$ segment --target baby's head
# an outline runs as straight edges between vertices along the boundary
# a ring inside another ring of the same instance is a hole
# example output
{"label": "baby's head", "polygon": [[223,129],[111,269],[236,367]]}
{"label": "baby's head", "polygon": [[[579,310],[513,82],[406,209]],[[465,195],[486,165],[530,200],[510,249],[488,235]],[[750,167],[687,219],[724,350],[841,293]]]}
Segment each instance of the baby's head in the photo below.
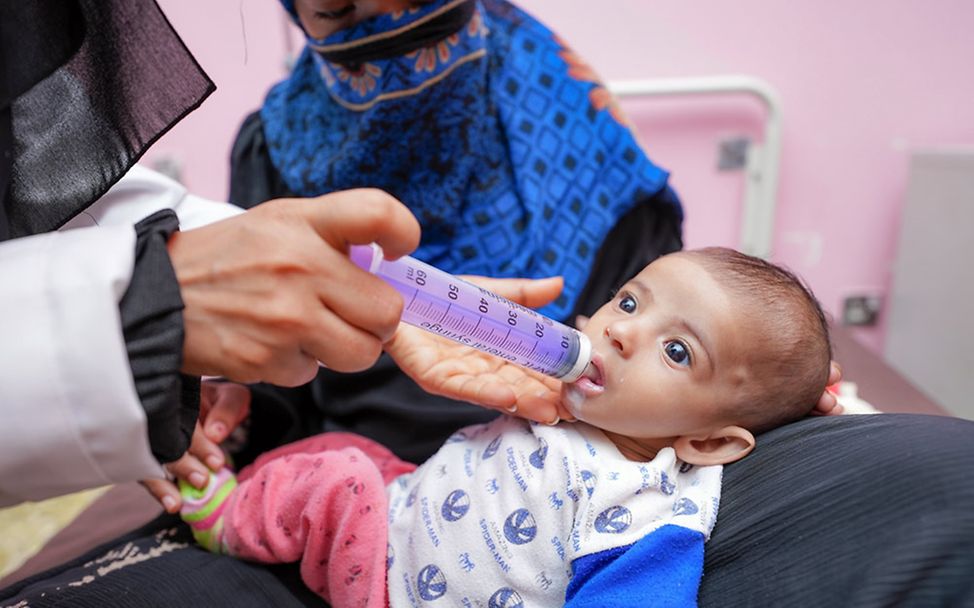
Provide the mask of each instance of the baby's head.
{"label": "baby's head", "polygon": [[564,400],[575,416],[603,429],[613,440],[650,455],[662,447],[673,446],[682,460],[697,464],[727,463],[746,455],[754,446],[754,435],[805,416],[814,408],[826,386],[831,358],[827,324],[822,309],[807,288],[792,273],[760,259],[721,247],[674,253],[654,261],[621,289],[615,298],[598,310],[583,329],[592,342],[597,374],[565,387]]}

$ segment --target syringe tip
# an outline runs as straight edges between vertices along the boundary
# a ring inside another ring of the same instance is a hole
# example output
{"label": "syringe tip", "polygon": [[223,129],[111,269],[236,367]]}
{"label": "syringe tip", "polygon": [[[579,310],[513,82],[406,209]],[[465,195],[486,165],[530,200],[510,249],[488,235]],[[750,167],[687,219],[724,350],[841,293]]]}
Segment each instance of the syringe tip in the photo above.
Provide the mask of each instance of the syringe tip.
{"label": "syringe tip", "polygon": [[597,369],[592,362],[589,362],[579,377],[586,376],[591,378],[596,377],[598,373]]}
{"label": "syringe tip", "polygon": [[584,367],[580,369],[576,366],[574,370],[559,379],[563,382],[568,383],[572,383],[584,376],[591,377],[596,377],[598,372],[596,367],[589,361]]}

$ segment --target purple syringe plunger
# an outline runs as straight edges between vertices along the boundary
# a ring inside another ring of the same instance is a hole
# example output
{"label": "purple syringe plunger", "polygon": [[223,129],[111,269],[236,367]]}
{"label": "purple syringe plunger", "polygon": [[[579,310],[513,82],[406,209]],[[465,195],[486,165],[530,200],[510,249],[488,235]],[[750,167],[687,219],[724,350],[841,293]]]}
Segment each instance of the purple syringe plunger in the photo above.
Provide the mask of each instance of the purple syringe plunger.
{"label": "purple syringe plunger", "polygon": [[395,288],[405,300],[402,321],[459,343],[566,382],[572,382],[582,375],[591,360],[591,345],[587,335],[482,288],[406,255],[395,261],[385,260],[380,246],[374,244],[350,247],[350,259],[361,268],[378,276]]}

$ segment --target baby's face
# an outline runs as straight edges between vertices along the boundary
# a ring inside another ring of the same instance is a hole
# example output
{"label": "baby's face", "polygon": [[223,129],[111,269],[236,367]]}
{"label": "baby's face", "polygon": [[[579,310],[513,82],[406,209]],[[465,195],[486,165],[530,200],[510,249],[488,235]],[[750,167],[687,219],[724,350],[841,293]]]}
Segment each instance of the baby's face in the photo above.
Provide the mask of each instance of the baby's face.
{"label": "baby's face", "polygon": [[739,401],[748,378],[745,362],[750,348],[762,348],[762,341],[749,327],[754,324],[710,274],[687,254],[676,253],[655,261],[619,290],[615,298],[600,308],[583,329],[592,342],[597,377],[584,377],[563,387],[563,402],[576,417],[602,429],[630,437],[644,439],[673,438],[731,424],[725,406]]}

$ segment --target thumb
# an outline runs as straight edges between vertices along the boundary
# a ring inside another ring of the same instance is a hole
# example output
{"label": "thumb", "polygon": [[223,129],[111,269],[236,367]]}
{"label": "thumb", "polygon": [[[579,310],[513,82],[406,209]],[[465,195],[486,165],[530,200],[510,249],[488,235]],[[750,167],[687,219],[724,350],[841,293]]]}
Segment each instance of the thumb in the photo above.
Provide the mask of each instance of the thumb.
{"label": "thumb", "polygon": [[530,308],[537,308],[549,303],[559,296],[563,288],[563,278],[558,276],[539,279],[509,278],[494,278],[478,276],[464,275],[461,278],[514,302]]}
{"label": "thumb", "polygon": [[365,244],[376,242],[381,246],[387,259],[394,259],[410,253],[419,245],[421,231],[417,220],[406,206],[390,195],[378,189],[356,189],[331,193],[305,202],[304,211],[306,218],[319,235],[337,250],[344,251],[348,244]]}

